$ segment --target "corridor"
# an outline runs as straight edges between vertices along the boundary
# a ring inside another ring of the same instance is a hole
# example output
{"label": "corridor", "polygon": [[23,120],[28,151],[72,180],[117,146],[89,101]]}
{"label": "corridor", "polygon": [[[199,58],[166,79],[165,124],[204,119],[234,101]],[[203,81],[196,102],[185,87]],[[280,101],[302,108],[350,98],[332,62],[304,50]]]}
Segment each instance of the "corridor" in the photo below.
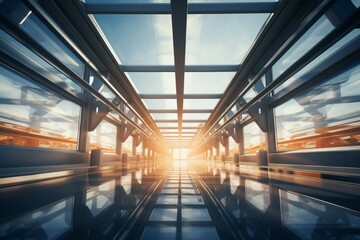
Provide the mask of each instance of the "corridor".
{"label": "corridor", "polygon": [[0,239],[95,239],[166,239],[245,240],[314,239],[360,239],[360,0],[0,0]]}

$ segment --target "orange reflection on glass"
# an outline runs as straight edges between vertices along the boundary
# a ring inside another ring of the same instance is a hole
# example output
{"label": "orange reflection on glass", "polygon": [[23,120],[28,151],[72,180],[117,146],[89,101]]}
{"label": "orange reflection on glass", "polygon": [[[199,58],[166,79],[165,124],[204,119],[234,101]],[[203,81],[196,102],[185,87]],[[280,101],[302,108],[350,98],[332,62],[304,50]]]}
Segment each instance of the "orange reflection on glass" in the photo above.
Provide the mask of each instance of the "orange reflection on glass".
{"label": "orange reflection on glass", "polygon": [[8,123],[0,121],[0,145],[5,145],[26,146],[33,147],[52,148],[77,150],[77,142],[75,139],[69,138],[57,133],[53,133],[42,130],[37,129],[33,129],[29,127],[21,126],[16,124]]}

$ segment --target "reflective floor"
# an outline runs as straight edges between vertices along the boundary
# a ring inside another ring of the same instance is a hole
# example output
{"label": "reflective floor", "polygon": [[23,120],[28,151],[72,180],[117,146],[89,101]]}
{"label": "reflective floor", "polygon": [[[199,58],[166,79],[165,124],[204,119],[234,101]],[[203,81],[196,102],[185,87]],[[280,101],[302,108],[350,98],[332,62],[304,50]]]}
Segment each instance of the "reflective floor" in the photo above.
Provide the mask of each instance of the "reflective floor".
{"label": "reflective floor", "polygon": [[162,190],[157,200],[155,207],[152,211],[151,215],[142,235],[141,239],[203,239],[214,240],[219,238],[203,199],[194,181],[189,173],[186,162],[174,162],[173,166],[173,170],[169,173]]}
{"label": "reflective floor", "polygon": [[[141,228],[137,230],[139,239],[227,239],[223,233],[229,227],[243,239],[360,239],[360,205],[358,204],[360,189],[358,185],[320,179],[289,176],[262,171],[255,168],[225,164],[220,162],[199,160],[190,162],[175,161],[170,164],[151,162],[129,164],[126,168],[119,166],[110,166],[95,170],[59,172],[58,176],[54,173],[51,178],[25,181],[20,178],[8,179],[7,184],[3,181],[0,190],[0,239],[120,239],[127,230],[128,222],[149,197],[154,203],[151,208],[143,207],[149,212]],[[219,203],[227,215],[227,222],[220,222],[224,213],[214,211],[214,203]],[[159,190],[154,190],[155,183],[159,183]]]}

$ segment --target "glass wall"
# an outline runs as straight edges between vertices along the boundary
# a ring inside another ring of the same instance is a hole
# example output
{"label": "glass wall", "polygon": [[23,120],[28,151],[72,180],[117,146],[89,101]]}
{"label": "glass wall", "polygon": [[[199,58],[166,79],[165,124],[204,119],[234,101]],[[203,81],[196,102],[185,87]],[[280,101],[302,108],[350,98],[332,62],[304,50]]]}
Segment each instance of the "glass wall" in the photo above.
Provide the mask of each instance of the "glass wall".
{"label": "glass wall", "polygon": [[141,155],[143,147],[143,142],[141,142],[136,148],[136,155]]}
{"label": "glass wall", "polygon": [[45,87],[0,64],[0,126],[0,144],[5,145],[10,145],[49,148],[68,149],[76,150],[78,147],[78,141],[80,118],[81,107],[48,89]]}
{"label": "glass wall", "polygon": [[[76,57],[74,53],[70,51],[50,29],[28,8],[25,4],[21,2],[16,3],[20,5],[14,11],[14,5],[9,2],[11,1],[7,1],[3,3],[4,13],[9,15],[9,17],[17,24],[19,24],[19,27],[44,48],[80,77],[84,76],[83,75],[83,69],[84,65],[79,58]],[[20,9],[22,11],[15,11]]]}
{"label": "glass wall", "polygon": [[244,126],[243,130],[244,140],[244,153],[247,154],[255,154],[259,150],[264,150],[266,149],[265,142],[265,135],[256,123],[254,121],[249,124]]}
{"label": "glass wall", "polygon": [[277,79],[281,74],[295,63],[299,59],[309,51],[320,41],[328,35],[331,31],[335,29],[334,25],[331,22],[326,15],[324,15],[297,41],[274,65],[272,69],[273,73],[273,80]]}
{"label": "glass wall", "polygon": [[239,153],[239,144],[235,142],[235,141],[230,135],[229,140],[229,155],[232,156],[237,153]]}
{"label": "glass wall", "polygon": [[133,140],[133,136],[129,136],[126,140],[122,145],[122,153],[127,153],[128,155],[132,155],[132,148]]}
{"label": "glass wall", "polygon": [[360,91],[360,65],[358,64],[312,87],[291,99],[285,103],[275,108],[277,143],[277,150],[282,151],[301,149],[360,145]]}
{"label": "glass wall", "polygon": [[110,123],[105,120],[103,120],[96,128],[95,130],[90,133],[90,149],[102,149],[107,152],[115,152],[116,150],[116,146],[117,128],[116,126]]}
{"label": "glass wall", "polygon": [[48,80],[75,95],[82,95],[82,88],[62,73],[19,42],[17,40],[1,29],[0,30],[0,43],[3,52],[25,65]]}

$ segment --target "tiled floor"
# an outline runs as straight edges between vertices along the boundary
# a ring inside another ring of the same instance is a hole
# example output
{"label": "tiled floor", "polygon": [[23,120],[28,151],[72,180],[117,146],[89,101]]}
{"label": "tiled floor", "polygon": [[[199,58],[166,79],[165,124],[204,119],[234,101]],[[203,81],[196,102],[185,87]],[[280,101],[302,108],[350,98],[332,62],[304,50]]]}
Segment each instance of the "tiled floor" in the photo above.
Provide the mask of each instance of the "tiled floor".
{"label": "tiled floor", "polygon": [[168,239],[185,239],[207,239],[205,240],[219,239],[218,235],[202,197],[195,183],[187,171],[178,170],[170,173],[165,183],[160,195],[157,200],[156,205],[151,214],[148,222],[142,234],[141,239],[159,239],[163,240]]}

